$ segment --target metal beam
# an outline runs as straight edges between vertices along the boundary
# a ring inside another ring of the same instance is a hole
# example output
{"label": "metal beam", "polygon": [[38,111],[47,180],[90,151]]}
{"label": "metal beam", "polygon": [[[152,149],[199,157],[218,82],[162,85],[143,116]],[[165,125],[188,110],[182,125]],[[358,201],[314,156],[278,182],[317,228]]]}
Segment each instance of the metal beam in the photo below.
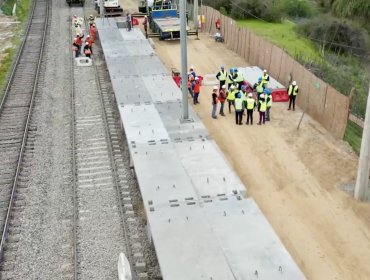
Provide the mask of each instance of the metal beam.
{"label": "metal beam", "polygon": [[182,69],[181,74],[182,80],[181,84],[182,92],[182,96],[183,120],[188,120],[189,118],[188,107],[188,99],[187,78],[188,80],[187,73],[187,43],[186,16],[186,0],[180,0],[180,22],[181,26],[180,31],[181,55]]}

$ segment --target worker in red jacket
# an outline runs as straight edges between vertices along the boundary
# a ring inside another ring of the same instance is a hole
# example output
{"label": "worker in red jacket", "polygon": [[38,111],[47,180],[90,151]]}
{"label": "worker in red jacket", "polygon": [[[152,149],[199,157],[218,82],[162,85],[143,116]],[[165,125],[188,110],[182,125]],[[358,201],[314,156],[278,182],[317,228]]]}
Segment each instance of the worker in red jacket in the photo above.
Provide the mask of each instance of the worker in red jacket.
{"label": "worker in red jacket", "polygon": [[198,98],[199,98],[200,90],[200,82],[198,77],[195,77],[195,81],[193,89],[193,95],[194,93],[193,100],[193,104],[195,105],[199,103]]}
{"label": "worker in red jacket", "polygon": [[220,18],[216,19],[215,24],[217,30],[220,31],[220,19],[218,19]]}
{"label": "worker in red jacket", "polygon": [[91,58],[92,50],[92,49],[88,42],[86,42],[84,48],[84,53],[86,57]]}
{"label": "worker in red jacket", "polygon": [[88,42],[91,47],[93,43],[90,35],[87,35],[86,38],[85,43]]}
{"label": "worker in red jacket", "polygon": [[94,43],[96,38],[96,26],[94,22],[90,27],[90,28],[89,32],[91,37],[92,43]]}
{"label": "worker in red jacket", "polygon": [[224,83],[221,88],[219,92],[220,111],[221,112],[219,112],[221,116],[225,116],[224,111],[224,105],[227,97],[226,92],[226,86]]}

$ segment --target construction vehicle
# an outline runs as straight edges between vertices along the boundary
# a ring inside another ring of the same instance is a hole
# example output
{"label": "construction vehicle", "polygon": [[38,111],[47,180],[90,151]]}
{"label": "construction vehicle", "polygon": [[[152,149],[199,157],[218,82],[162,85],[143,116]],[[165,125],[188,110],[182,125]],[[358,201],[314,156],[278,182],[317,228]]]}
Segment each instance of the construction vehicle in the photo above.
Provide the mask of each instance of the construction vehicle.
{"label": "construction vehicle", "polygon": [[123,10],[121,6],[119,4],[119,0],[95,0],[95,8],[100,15],[100,6],[103,1],[104,5],[104,15],[107,16],[122,16],[123,14]]}
{"label": "construction vehicle", "polygon": [[76,5],[81,5],[83,8],[85,1],[86,0],[66,0],[66,1],[69,6]]}

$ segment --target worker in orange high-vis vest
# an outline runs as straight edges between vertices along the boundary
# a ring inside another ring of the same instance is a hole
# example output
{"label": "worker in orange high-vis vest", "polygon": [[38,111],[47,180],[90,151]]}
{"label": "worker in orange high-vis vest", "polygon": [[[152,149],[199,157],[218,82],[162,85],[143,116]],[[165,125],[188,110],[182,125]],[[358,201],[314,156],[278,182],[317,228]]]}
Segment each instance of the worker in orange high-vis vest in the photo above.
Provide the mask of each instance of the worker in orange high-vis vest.
{"label": "worker in orange high-vis vest", "polygon": [[95,23],[90,26],[90,30],[89,31],[92,42],[93,43],[95,42],[96,36],[96,27]]}

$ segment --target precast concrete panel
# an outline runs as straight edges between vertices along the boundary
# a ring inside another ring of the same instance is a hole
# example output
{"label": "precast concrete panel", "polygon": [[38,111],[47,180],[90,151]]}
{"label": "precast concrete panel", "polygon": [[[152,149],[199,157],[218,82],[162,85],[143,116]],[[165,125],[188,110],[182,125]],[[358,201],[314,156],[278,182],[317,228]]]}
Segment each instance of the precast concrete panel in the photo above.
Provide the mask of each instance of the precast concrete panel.
{"label": "precast concrete panel", "polygon": [[192,179],[196,192],[201,195],[212,195],[210,196],[225,195],[240,194],[244,196],[246,193],[246,188],[235,172],[228,163],[214,141],[203,138],[204,139],[196,139],[193,141],[186,141],[178,142],[174,144],[180,160],[186,171]]}
{"label": "precast concrete panel", "polygon": [[107,30],[118,29],[116,22],[117,21],[113,18],[109,18],[102,17],[104,18],[96,18],[95,21],[96,26],[98,29],[99,30]]}
{"label": "precast concrete panel", "polygon": [[[237,68],[239,69],[237,70],[242,72],[245,79],[247,81],[253,85],[253,84],[258,82],[258,78],[263,76],[263,70],[258,67],[254,66],[253,67]],[[286,87],[284,86],[277,81],[272,77],[270,75],[269,88],[274,89],[282,89]]]}
{"label": "precast concrete panel", "polygon": [[161,102],[181,100],[182,96],[180,90],[169,74],[163,74],[161,75],[154,75],[144,76],[143,79],[145,86],[148,90],[152,98],[153,102]]}
{"label": "precast concrete panel", "polygon": [[140,105],[133,105],[119,106],[120,114],[122,119],[124,123],[124,127],[126,134],[127,138],[129,142],[134,141],[137,143],[142,143],[146,144],[151,142],[149,141],[161,141],[165,140],[169,141],[169,137],[167,132],[154,105],[152,104],[146,105],[145,103]]}
{"label": "precast concrete panel", "polygon": [[124,56],[139,56],[154,55],[155,53],[149,42],[147,40],[143,40],[135,41],[129,40],[131,41],[124,41],[122,45],[125,49],[125,51],[121,54]]}
{"label": "precast concrete panel", "polygon": [[127,31],[127,29],[123,28],[121,29],[119,29],[119,30],[124,41],[138,41],[142,40],[143,41],[147,41],[144,34],[143,33],[139,28],[132,28],[131,31]]}
{"label": "precast concrete panel", "polygon": [[205,212],[198,206],[198,202],[194,203],[190,202],[188,204],[177,206],[155,206],[152,211],[147,212],[148,220],[152,235],[152,239],[156,250],[163,279],[175,280],[202,280],[206,279],[221,280],[235,280],[224,254],[220,248],[219,240],[215,237],[212,229],[206,218]]}
{"label": "precast concrete panel", "polygon": [[256,204],[253,199],[244,199],[240,197],[230,197],[227,199],[220,200],[215,200],[211,203],[207,203],[203,204],[206,215],[214,233],[217,238],[235,276],[235,279],[255,279],[268,280],[275,279],[298,280],[306,279],[295,262],[291,257],[266,219]]}
{"label": "precast concrete panel", "polygon": [[157,55],[151,55],[149,56],[133,57],[134,63],[135,66],[139,75],[164,75],[169,74],[167,70],[164,66]]}
{"label": "precast concrete panel", "polygon": [[152,99],[150,94],[148,90],[144,84],[144,77],[131,76],[127,76],[119,77],[115,76],[115,78],[111,78],[112,84],[115,94],[117,104],[121,106],[123,105],[144,104],[152,103]]}
{"label": "precast concrete panel", "polygon": [[157,109],[160,114],[162,120],[169,134],[171,139],[176,142],[177,141],[188,140],[190,141],[204,137],[208,137],[208,132],[204,126],[199,120],[199,118],[193,108],[189,105],[189,119],[193,121],[185,122],[181,122],[182,112],[182,105],[181,101],[175,101],[173,102],[163,102],[165,103],[158,102],[155,104]]}

